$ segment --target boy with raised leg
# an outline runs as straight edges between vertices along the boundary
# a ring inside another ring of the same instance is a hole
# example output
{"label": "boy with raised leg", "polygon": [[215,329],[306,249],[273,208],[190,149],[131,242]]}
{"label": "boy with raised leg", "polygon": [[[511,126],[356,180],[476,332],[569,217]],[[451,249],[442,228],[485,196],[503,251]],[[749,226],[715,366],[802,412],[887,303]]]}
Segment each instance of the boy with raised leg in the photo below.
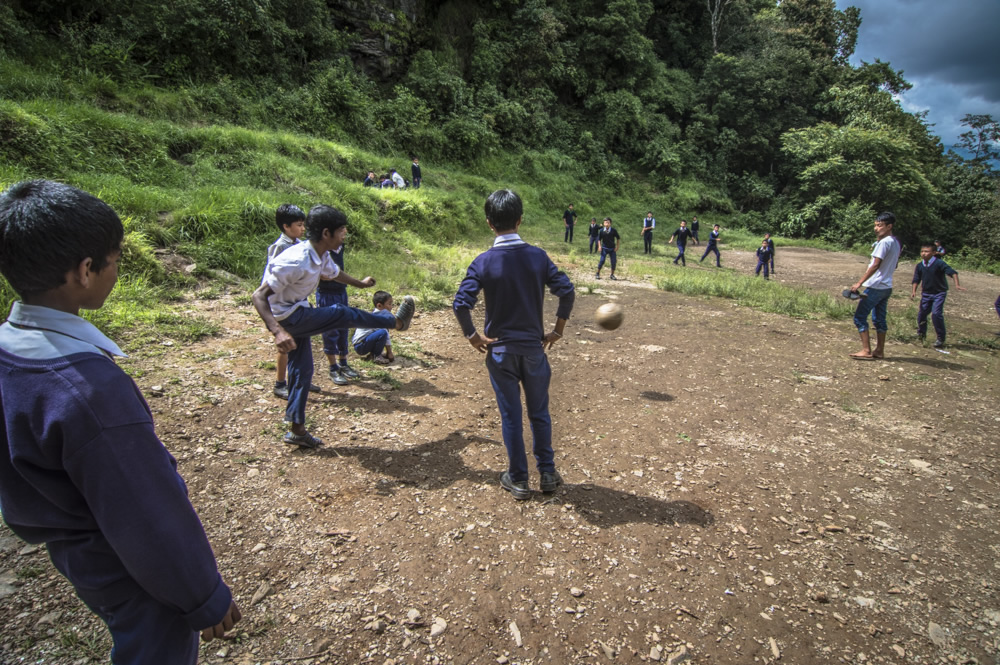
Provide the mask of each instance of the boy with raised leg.
{"label": "boy with raised leg", "polygon": [[[525,243],[517,233],[522,221],[523,208],[520,198],[507,189],[494,192],[485,203],[486,221],[495,234],[494,245],[471,263],[454,299],[453,310],[464,334],[475,350],[486,354],[486,364],[501,416],[503,440],[508,454],[508,469],[500,477],[500,485],[517,500],[530,499],[528,463],[523,438],[521,395],[522,386],[533,439],[533,452],[540,477],[540,490],[546,493],[553,492],[564,482],[555,467],[548,392],[552,371],[544,351],[561,339],[575,300],[575,289],[566,274],[559,270],[543,250]],[[542,321],[545,288],[559,298],[554,328],[546,333]],[[476,330],[471,313],[481,291],[484,295],[486,312],[483,335]]]}
{"label": "boy with raised leg", "polygon": [[412,296],[406,296],[394,315],[389,312],[368,313],[362,310],[337,304],[326,307],[311,307],[307,297],[315,290],[321,278],[333,279],[361,288],[375,286],[375,279],[369,276],[359,280],[341,271],[328,253],[343,246],[347,233],[347,218],[343,212],[330,206],[318,205],[311,209],[306,221],[307,240],[285,251],[272,262],[262,284],[252,295],[255,308],[274,338],[277,348],[288,353],[288,376],[289,398],[284,421],[291,423],[291,431],[285,434],[283,442],[313,449],[323,443],[305,429],[305,410],[308,390],[313,374],[313,362],[310,338],[326,331],[356,327],[387,328],[406,331],[416,310]]}
{"label": "boy with raised leg", "polygon": [[55,568],[68,579],[83,602],[106,623],[113,639],[110,661],[115,664],[162,663],[193,665],[197,661],[199,631],[204,642],[222,636],[242,617],[218,571],[214,554],[172,457],[156,435],[150,409],[132,379],[114,363],[113,356],[125,356],[117,345],[79,315],[81,309],[100,309],[116,283],[124,229],[116,212],[96,197],[64,184],[38,180],[16,184],[0,196],[0,271],[19,295],[0,331],[0,511],[11,530],[30,543],[45,544]]}

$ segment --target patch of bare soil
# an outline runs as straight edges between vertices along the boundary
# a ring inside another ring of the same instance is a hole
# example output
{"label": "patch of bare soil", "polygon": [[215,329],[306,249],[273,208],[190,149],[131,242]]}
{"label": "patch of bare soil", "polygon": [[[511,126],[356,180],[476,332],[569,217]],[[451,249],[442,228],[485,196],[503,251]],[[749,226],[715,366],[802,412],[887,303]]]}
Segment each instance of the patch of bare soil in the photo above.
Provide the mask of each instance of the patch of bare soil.
{"label": "patch of bare soil", "polygon": [[[798,320],[753,311],[722,300],[684,297],[641,287],[642,261],[623,261],[619,282],[601,281],[598,293],[580,295],[566,338],[549,353],[554,374],[551,395],[557,463],[567,484],[555,494],[516,503],[496,482],[506,463],[497,411],[482,357],[467,344],[448,310],[420,314],[409,332],[396,336],[400,360],[388,370],[396,385],[369,377],[337,389],[318,371],[325,391],[309,399],[310,428],[327,443],[317,451],[295,450],[279,442],[284,403],[270,395],[273,344],[250,308],[226,298],[196,303],[225,325],[224,334],[200,343],[141,347],[125,362],[150,402],[164,443],[172,451],[244,615],[231,639],[203,646],[203,663],[681,663],[1000,663],[1000,474],[997,352],[957,344],[947,355],[922,346],[890,342],[885,362],[851,361],[859,342],[850,321]],[[0,661],[70,663],[104,662],[110,641],[38,548],[26,547],[5,530],[0,531]],[[862,273],[862,258],[779,247],[776,279],[837,293]],[[1000,278],[962,274],[968,292],[950,295],[946,311],[952,337],[993,335],[998,322],[988,316]],[[621,329],[609,333],[593,325],[592,312],[607,299],[623,304],[627,317]],[[750,270],[750,253],[723,252],[724,266]],[[909,267],[903,265],[893,307],[907,306]],[[577,282],[592,282],[592,267],[581,261],[573,268]]]}

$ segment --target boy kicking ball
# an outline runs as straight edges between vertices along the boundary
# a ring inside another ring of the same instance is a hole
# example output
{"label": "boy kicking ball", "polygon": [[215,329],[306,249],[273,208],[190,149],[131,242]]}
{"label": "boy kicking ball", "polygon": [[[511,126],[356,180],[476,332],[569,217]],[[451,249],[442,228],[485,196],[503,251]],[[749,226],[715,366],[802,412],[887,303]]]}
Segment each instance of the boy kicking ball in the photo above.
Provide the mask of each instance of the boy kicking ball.
{"label": "boy kicking ball", "polygon": [[[525,243],[517,233],[522,221],[522,201],[511,190],[497,190],[486,200],[485,209],[487,222],[495,234],[494,245],[471,263],[454,299],[453,309],[464,335],[476,350],[486,355],[486,364],[501,416],[503,440],[508,454],[508,469],[500,477],[500,485],[517,500],[530,499],[528,466],[523,437],[521,394],[522,385],[533,438],[533,451],[539,473],[541,492],[553,492],[564,482],[555,467],[548,393],[551,369],[544,351],[561,339],[575,300],[574,287],[567,276],[555,266],[544,250]],[[546,333],[542,321],[545,288],[559,298],[554,329]],[[484,293],[486,311],[484,334],[477,332],[471,313],[480,292]]]}
{"label": "boy kicking ball", "polygon": [[285,434],[283,442],[307,448],[315,448],[322,444],[321,440],[309,434],[305,427],[305,407],[314,369],[310,338],[328,331],[355,327],[392,329],[403,331],[408,329],[415,311],[415,302],[411,296],[405,296],[394,316],[390,311],[369,313],[359,309],[338,304],[325,307],[312,307],[307,299],[323,278],[362,288],[374,286],[376,281],[370,276],[359,280],[341,271],[329,254],[342,246],[347,236],[347,218],[343,212],[330,206],[317,205],[310,210],[306,222],[307,241],[288,248],[270,263],[262,284],[252,295],[255,308],[274,338],[278,350],[288,353],[288,383],[289,397],[284,421],[291,423],[291,431]]}

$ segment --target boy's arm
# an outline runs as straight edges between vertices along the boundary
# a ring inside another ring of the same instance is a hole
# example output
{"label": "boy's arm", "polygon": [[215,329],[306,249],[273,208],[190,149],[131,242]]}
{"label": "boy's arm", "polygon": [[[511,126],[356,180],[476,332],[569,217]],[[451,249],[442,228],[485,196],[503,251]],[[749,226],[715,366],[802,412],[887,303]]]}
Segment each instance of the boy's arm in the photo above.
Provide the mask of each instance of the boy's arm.
{"label": "boy's arm", "polygon": [[965,291],[966,289],[960,286],[958,275],[958,272],[946,264],[944,264],[945,275],[952,277],[955,285],[956,290]]}
{"label": "boy's arm", "polygon": [[336,277],[331,280],[359,288],[375,287],[376,281],[372,276],[366,276],[362,281],[355,278],[342,271],[340,271]]}
{"label": "boy's arm", "polygon": [[857,292],[865,281],[871,277],[878,269],[882,261],[882,257],[874,257],[871,265],[867,269],[863,275],[849,290],[853,292]]}
{"label": "boy's arm", "polygon": [[264,283],[253,293],[252,300],[256,310],[270,332],[274,335],[276,344],[279,351],[286,353],[296,348],[294,338],[288,333],[283,328],[273,315],[268,298],[274,293],[270,285]]}
{"label": "boy's arm", "polygon": [[478,274],[478,263],[474,260],[467,270],[466,276],[461,283],[455,297],[453,304],[453,311],[464,335],[476,350],[485,353],[488,344],[497,341],[479,334],[472,319],[471,311],[477,302],[481,286]]}
{"label": "boy's arm", "polygon": [[915,297],[917,286],[921,280],[921,265],[922,265],[919,261],[915,266],[913,276],[911,282],[911,300]]}
{"label": "boy's arm", "polygon": [[240,618],[240,613],[218,571],[216,560],[204,529],[188,497],[187,489],[176,469],[176,462],[156,436],[149,410],[133,382],[118,367],[89,375],[100,384],[100,396],[92,385],[89,394],[81,394],[78,415],[69,414],[81,433],[97,433],[92,438],[64,449],[64,468],[96,521],[97,528],[133,580],[152,597],[179,612],[193,631],[205,631],[203,638],[218,636]]}

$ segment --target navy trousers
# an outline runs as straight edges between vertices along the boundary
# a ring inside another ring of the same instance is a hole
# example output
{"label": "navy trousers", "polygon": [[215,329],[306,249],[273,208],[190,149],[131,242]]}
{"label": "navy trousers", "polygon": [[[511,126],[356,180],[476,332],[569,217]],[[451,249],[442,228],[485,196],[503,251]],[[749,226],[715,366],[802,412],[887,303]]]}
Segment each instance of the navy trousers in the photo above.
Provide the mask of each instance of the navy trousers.
{"label": "navy trousers", "polygon": [[717,267],[721,267],[720,256],[719,250],[718,250],[716,245],[713,243],[707,246],[705,251],[699,262],[703,261],[707,257],[709,253],[714,252],[716,256],[716,263]]}
{"label": "navy trousers", "polygon": [[648,231],[643,234],[644,244],[644,253],[648,254],[652,254],[652,231]]}
{"label": "navy trousers", "polygon": [[601,256],[597,268],[597,272],[600,272],[605,262],[605,258],[610,258],[611,273],[614,273],[616,266],[616,250],[606,248],[602,248]]}
{"label": "navy trousers", "polygon": [[[326,331],[322,335],[324,353],[328,355],[335,355],[346,358],[349,348],[349,329],[336,329],[338,330]],[[346,291],[342,293],[328,293],[317,290],[316,295],[316,307],[326,307],[337,304],[346,307],[350,304]]]}
{"label": "navy trousers", "polygon": [[516,482],[528,481],[528,466],[523,437],[522,411],[520,389],[524,388],[525,405],[533,439],[533,453],[539,473],[555,471],[551,421],[549,410],[549,386],[551,378],[551,369],[545,354],[540,347],[537,353],[525,355],[505,352],[491,351],[487,353],[486,363],[501,417],[503,439],[508,455],[508,471],[512,480]]}
{"label": "navy trousers", "polygon": [[768,262],[759,260],[758,258],[758,262],[755,271],[755,276],[760,274],[762,267],[763,269],[764,279],[769,279],[769,269]]}
{"label": "navy trousers", "polygon": [[922,293],[918,312],[917,323],[918,327],[917,331],[919,336],[924,337],[927,331],[927,318],[929,313],[938,341],[944,342],[946,337],[946,331],[943,314],[943,309],[945,302],[947,291],[935,294]]}
{"label": "navy trousers", "polygon": [[678,253],[677,257],[676,257],[673,262],[675,265],[679,261],[686,266],[686,259],[685,257],[686,245],[679,244],[677,245]]}

